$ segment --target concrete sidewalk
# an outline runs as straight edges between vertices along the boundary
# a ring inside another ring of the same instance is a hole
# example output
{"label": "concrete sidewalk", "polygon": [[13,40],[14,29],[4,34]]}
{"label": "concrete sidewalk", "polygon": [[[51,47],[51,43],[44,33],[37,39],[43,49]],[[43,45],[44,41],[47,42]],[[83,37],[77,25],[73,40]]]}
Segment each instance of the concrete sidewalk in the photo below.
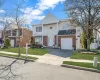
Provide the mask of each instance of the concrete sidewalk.
{"label": "concrete sidewalk", "polygon": [[[18,55],[18,53],[8,52],[4,51],[0,51],[0,53],[9,54],[14,55]],[[33,57],[40,58],[42,56],[36,55],[32,55],[28,54],[28,56]],[[22,56],[26,56],[26,54],[21,54]]]}
{"label": "concrete sidewalk", "polygon": [[[93,63],[93,61],[92,60],[88,60],[74,59],[70,59],[70,57],[65,58],[60,56],[58,56],[51,54],[46,54],[42,56],[36,55],[32,55],[28,54],[28,56],[33,57],[39,58],[36,60],[36,62],[48,64],[53,65],[58,65],[58,66],[62,65],[63,61],[69,61],[76,62],[80,62]],[[8,54],[17,55],[19,53],[14,53],[10,52],[0,51],[0,53]],[[21,54],[22,56],[26,56],[26,54]],[[99,63],[100,63],[100,62],[99,61]]]}
{"label": "concrete sidewalk", "polygon": [[[89,60],[77,59],[70,59],[70,57],[68,58],[66,58],[65,61],[69,61],[76,62],[82,62],[91,63],[95,62],[93,60]],[[98,63],[100,63],[99,61]]]}
{"label": "concrete sidewalk", "polygon": [[[80,62],[93,63],[93,61],[92,60],[88,60],[74,59],[70,59],[70,57],[65,58],[63,57],[58,56],[49,54],[46,54],[44,55],[40,58],[36,60],[38,62],[47,64],[56,65],[62,65],[63,61],[69,61],[76,62]],[[98,63],[100,63],[99,61]]]}

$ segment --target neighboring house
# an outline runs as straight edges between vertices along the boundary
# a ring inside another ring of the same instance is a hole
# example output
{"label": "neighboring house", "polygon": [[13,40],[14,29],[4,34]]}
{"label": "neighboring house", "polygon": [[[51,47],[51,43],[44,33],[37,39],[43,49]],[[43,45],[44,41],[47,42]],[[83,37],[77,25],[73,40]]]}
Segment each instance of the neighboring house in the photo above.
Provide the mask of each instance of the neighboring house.
{"label": "neighboring house", "polygon": [[2,30],[0,30],[0,38],[2,38]]}
{"label": "neighboring house", "polygon": [[22,27],[21,26],[19,32],[17,26],[13,25],[11,25],[8,27],[7,28],[5,32],[5,35],[9,37],[11,41],[11,47],[17,47],[19,43],[19,39],[18,34],[20,34],[20,45],[21,47],[25,47],[26,45],[26,43],[30,43],[30,42],[32,35],[32,31],[26,28]]}
{"label": "neighboring house", "polygon": [[92,44],[91,42],[90,48],[93,49],[98,49],[96,48],[100,49],[100,29],[97,30],[99,31],[94,30],[93,32],[94,36],[93,34],[94,38],[94,42]]}
{"label": "neighboring house", "polygon": [[80,37],[81,31],[80,27],[73,27],[70,23],[69,19],[65,20],[60,20],[52,14],[50,13],[48,13],[46,17],[39,23],[41,24],[36,24],[32,25],[33,27],[33,34],[35,43],[38,42],[36,43],[44,45],[48,47],[52,47],[54,46],[58,48],[60,47],[62,49],[74,49],[72,48],[79,49],[80,47]]}
{"label": "neighboring house", "polygon": [[3,43],[2,34],[2,30],[0,30],[0,47]]}

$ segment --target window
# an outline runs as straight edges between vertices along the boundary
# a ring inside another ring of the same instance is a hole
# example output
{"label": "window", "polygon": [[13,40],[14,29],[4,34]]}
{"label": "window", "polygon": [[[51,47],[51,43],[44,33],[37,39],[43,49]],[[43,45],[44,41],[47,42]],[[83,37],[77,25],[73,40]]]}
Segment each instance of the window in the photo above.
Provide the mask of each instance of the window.
{"label": "window", "polygon": [[7,36],[11,36],[11,30],[7,30],[6,33]]}
{"label": "window", "polygon": [[12,32],[12,36],[16,36],[17,34],[17,30],[13,30]]}
{"label": "window", "polygon": [[12,36],[18,36],[20,34],[21,37],[22,33],[22,29],[18,30],[19,29],[16,29],[12,31]]}
{"label": "window", "polygon": [[22,36],[22,29],[20,29],[19,32],[20,36]]}
{"label": "window", "polygon": [[36,27],[36,32],[42,32],[42,27]]}

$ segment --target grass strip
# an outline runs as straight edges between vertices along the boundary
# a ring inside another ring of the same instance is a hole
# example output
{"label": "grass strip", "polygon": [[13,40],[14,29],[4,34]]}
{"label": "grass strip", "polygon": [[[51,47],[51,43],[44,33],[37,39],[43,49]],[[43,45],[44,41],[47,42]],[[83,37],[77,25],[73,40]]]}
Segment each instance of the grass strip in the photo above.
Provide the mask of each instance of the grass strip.
{"label": "grass strip", "polygon": [[98,63],[97,67],[93,67],[93,63],[89,63],[77,62],[65,61],[63,61],[63,65],[64,64],[70,65],[83,67],[87,68],[91,68],[100,70],[100,63]]}

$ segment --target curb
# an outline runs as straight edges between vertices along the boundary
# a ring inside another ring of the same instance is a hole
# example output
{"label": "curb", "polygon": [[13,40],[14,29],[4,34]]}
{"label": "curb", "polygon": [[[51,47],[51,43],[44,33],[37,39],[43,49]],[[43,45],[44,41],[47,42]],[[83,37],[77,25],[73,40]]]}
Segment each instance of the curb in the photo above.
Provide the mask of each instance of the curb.
{"label": "curb", "polygon": [[93,72],[100,73],[100,70],[89,68],[82,67],[70,65],[64,64],[60,65],[63,67],[64,67],[76,69],[81,70],[89,71]]}
{"label": "curb", "polygon": [[7,56],[0,55],[2,57],[10,58],[15,59],[24,60],[34,62],[36,61],[32,59],[27,59],[27,60],[24,58],[19,58],[15,57]]}

